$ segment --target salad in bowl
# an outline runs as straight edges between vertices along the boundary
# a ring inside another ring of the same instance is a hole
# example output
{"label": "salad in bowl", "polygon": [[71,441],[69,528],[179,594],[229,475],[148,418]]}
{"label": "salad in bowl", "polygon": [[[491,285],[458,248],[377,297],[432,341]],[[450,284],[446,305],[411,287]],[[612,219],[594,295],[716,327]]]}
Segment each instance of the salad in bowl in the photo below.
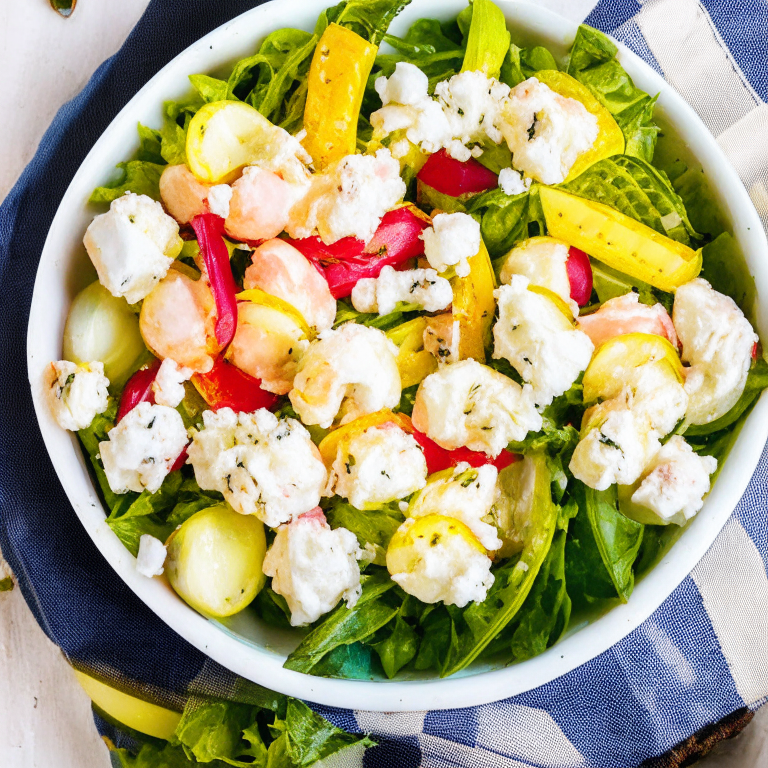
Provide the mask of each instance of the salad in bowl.
{"label": "salad in bowl", "polygon": [[449,23],[420,18],[399,38],[386,31],[405,2],[351,0],[322,12],[313,33],[283,28],[267,36],[256,53],[236,63],[227,79],[191,74],[192,96],[164,104],[162,126],[139,125],[140,150],[112,184],[94,189],[90,202],[102,206],[82,237],[98,279],[74,297],[64,332],[62,360],[49,363],[40,386],[60,427],[77,432],[105,506],[107,524],[134,556],[139,574],[164,580],[201,615],[219,620],[246,613],[266,625],[296,632],[286,668],[321,676],[366,678],[434,672],[449,676],[480,660],[502,665],[533,658],[589,619],[631,599],[635,578],[647,572],[701,508],[735,436],[768,379],[752,317],[755,290],[730,233],[702,227],[705,210],[684,161],[656,152],[655,97],[635,87],[605,35],[582,25],[565,62],[543,47],[518,47],[497,5],[476,0]]}

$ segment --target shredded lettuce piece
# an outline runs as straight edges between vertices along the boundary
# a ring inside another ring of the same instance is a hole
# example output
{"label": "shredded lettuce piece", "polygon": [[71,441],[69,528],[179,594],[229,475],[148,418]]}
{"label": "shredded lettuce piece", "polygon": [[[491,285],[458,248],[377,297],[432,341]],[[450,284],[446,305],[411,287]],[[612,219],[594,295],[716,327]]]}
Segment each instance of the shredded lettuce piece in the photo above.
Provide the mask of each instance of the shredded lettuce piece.
{"label": "shredded lettuce piece", "polygon": [[503,11],[490,0],[474,0],[470,6],[471,20],[466,42],[466,50],[461,71],[476,70],[484,72],[488,77],[498,78],[505,58],[510,48],[511,35],[506,26],[506,22]]}
{"label": "shredded lettuce piece", "polygon": [[139,160],[134,160],[120,163],[116,166],[120,171],[120,175],[115,181],[103,186],[95,188],[88,201],[92,203],[109,203],[122,196],[129,191],[137,194],[150,196],[153,200],[160,200],[159,181],[164,166],[156,163]]}

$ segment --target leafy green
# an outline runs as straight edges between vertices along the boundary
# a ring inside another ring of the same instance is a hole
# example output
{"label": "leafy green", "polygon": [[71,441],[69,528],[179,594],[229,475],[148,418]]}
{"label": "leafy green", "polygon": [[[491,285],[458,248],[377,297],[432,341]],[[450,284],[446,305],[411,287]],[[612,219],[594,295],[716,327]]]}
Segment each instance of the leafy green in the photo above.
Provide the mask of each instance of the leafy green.
{"label": "leafy green", "polygon": [[452,620],[447,608],[442,604],[429,606],[429,610],[421,617],[420,625],[422,633],[419,649],[414,665],[416,670],[434,669],[439,671],[442,667],[450,645]]}
{"label": "leafy green", "polygon": [[652,305],[657,301],[653,287],[645,283],[594,260],[590,260],[592,267],[594,289],[601,304],[613,298],[619,297],[631,292],[636,292],[641,303]]}
{"label": "leafy green", "polygon": [[331,677],[345,679],[373,679],[380,678],[382,674],[382,668],[379,658],[371,645],[359,641],[346,645],[338,646],[325,656],[313,667],[312,674],[318,676]]}
{"label": "leafy green", "polygon": [[291,627],[290,620],[290,610],[284,597],[276,593],[269,587],[265,587],[258,594],[251,606],[256,612],[262,620],[271,625],[287,629]]}
{"label": "leafy green", "polygon": [[166,101],[163,105],[163,125],[160,130],[161,142],[161,155],[166,162],[172,165],[186,163],[186,140],[189,123],[196,112],[203,106],[203,101],[196,96],[183,101]]}
{"label": "leafy green", "polygon": [[675,192],[666,177],[642,159],[621,155],[603,159],[596,163],[575,179],[563,185],[565,189],[579,196],[607,205],[665,235],[689,245],[692,238],[701,238],[691,225],[682,199]]}
{"label": "leafy green", "polygon": [[[194,478],[185,478],[180,486],[167,520],[168,525],[174,529],[183,523],[198,511],[219,503],[223,500],[222,495],[214,491],[202,491]],[[179,475],[181,473],[173,473]]]}
{"label": "leafy green", "polygon": [[162,139],[160,131],[147,127],[139,123],[137,127],[140,142],[140,146],[137,155],[137,160],[153,163],[160,165],[165,165],[166,163],[161,153],[161,143]]}
{"label": "leafy green", "polygon": [[495,580],[483,603],[472,603],[464,609],[448,609],[452,619],[451,638],[446,660],[441,669],[441,676],[450,675],[469,665],[516,615],[529,593],[552,542],[558,519],[558,507],[552,502],[550,486],[551,476],[545,457],[539,455],[525,460],[535,462],[535,484],[528,522],[523,531],[518,532],[523,538],[523,547],[518,558],[513,558],[503,563],[494,573]]}
{"label": "leafy green", "polygon": [[204,102],[210,103],[227,99],[228,93],[228,82],[205,75],[199,74],[197,75],[190,75],[189,79],[192,85]]}
{"label": "leafy green", "polygon": [[686,437],[710,435],[730,427],[751,407],[762,391],[768,388],[768,363],[762,358],[758,358],[749,372],[744,391],[735,405],[725,414],[719,418],[707,424],[689,426],[684,433]]}
{"label": "leafy green", "polygon": [[386,33],[392,21],[406,6],[410,4],[411,0],[347,0],[337,18],[335,22],[350,29],[374,45],[379,45]]}
{"label": "leafy green", "polygon": [[532,76],[539,70],[558,70],[556,61],[550,51],[543,47],[535,47],[531,49],[523,49],[511,43],[508,50],[501,68],[500,80],[512,88]]}
{"label": "leafy green", "polygon": [[577,481],[572,492],[579,506],[579,511],[572,523],[566,552],[566,574],[571,597],[577,594],[586,598],[606,598],[618,596],[623,603],[627,601],[634,587],[633,565],[642,542],[644,526],[622,515],[617,508],[617,491],[615,485],[605,491],[596,491]]}
{"label": "leafy green", "polygon": [[411,417],[413,411],[416,395],[419,385],[417,384],[406,388],[401,391],[401,397],[400,402],[394,411],[403,413]]}
{"label": "leafy green", "polygon": [[471,0],[471,22],[466,41],[466,50],[462,66],[462,71],[480,70],[490,77],[498,78],[502,64],[509,49],[511,37],[506,25],[504,14],[491,0]]}
{"label": "leafy green", "polygon": [[710,282],[716,290],[729,296],[735,301],[748,317],[752,316],[756,297],[756,289],[754,279],[750,273],[738,244],[730,233],[724,232],[702,248],[702,269],[701,276]]}
{"label": "leafy green", "polygon": [[652,162],[659,128],[653,121],[653,111],[656,99],[636,87],[628,74],[616,59],[618,49],[604,34],[586,25],[580,25],[571,51],[567,73],[587,86],[612,114],[625,136],[625,154],[643,159]]}
{"label": "leafy green", "polygon": [[379,657],[384,671],[388,678],[393,678],[401,668],[413,660],[419,649],[419,639],[415,629],[403,618],[401,610],[396,616],[386,637],[372,645]]}
{"label": "leafy green", "polygon": [[317,625],[311,631],[290,655],[284,665],[288,669],[301,672],[309,673],[324,656],[336,647],[364,640],[390,621],[398,612],[399,606],[385,594],[395,586],[386,569],[377,569],[372,573],[361,576],[362,594],[355,606],[350,609],[343,603],[338,606]]}
{"label": "leafy green", "polygon": [[142,160],[133,160],[126,162],[122,162],[117,165],[121,175],[114,181],[93,190],[89,199],[90,203],[109,203],[122,196],[129,191],[137,194],[146,195],[155,200],[160,200],[159,181],[164,166],[156,163]]}
{"label": "leafy green", "polygon": [[[154,741],[144,743],[136,755],[132,755],[127,749],[118,749],[110,745],[111,755],[118,760],[120,768],[192,768],[198,764],[196,760],[188,757],[182,747],[172,745],[166,742],[160,744]],[[218,762],[218,766],[213,764],[212,768],[224,765]]]}
{"label": "leafy green", "polygon": [[404,520],[404,515],[399,509],[397,502],[385,504],[378,508],[361,511],[339,497],[334,497],[325,511],[326,519],[332,528],[342,527],[352,531],[357,537],[361,547],[365,547],[366,543],[374,544],[377,549],[377,558],[375,562],[380,565],[384,564],[383,557],[390,540]]}
{"label": "leafy green", "polygon": [[375,313],[360,313],[344,300],[338,300],[337,305],[337,311],[334,328],[348,322],[353,322],[386,331],[413,318],[420,309],[422,305],[399,302],[393,311],[384,315],[379,315]]}
{"label": "leafy green", "polygon": [[529,193],[511,196],[506,195],[501,189],[494,189],[473,197],[466,205],[467,212],[480,216],[481,233],[492,260],[508,252],[515,242],[528,237]]}
{"label": "leafy green", "polygon": [[[105,411],[101,414],[96,415],[88,428],[79,431],[78,436],[89,459],[100,489],[108,508],[112,509],[121,499],[119,495],[112,492],[106,477],[99,454],[99,442],[108,440],[107,433],[113,428],[118,408],[118,399],[111,398]],[[136,499],[137,494],[131,494],[130,500]]]}

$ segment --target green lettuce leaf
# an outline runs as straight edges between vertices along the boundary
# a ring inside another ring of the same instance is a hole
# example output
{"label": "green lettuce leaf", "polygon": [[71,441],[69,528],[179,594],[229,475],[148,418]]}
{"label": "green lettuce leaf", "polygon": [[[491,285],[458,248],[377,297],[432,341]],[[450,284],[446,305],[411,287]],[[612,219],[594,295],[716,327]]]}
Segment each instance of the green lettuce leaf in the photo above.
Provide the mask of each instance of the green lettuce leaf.
{"label": "green lettuce leaf", "polygon": [[512,196],[505,195],[501,189],[494,189],[476,196],[466,203],[466,208],[469,213],[480,217],[481,233],[492,260],[507,253],[516,242],[529,237],[529,193]]}
{"label": "green lettuce leaf", "polygon": [[344,679],[355,679],[370,680],[382,677],[382,666],[376,653],[371,645],[360,642],[355,642],[350,644],[338,646],[326,655],[313,667],[312,674],[318,676],[330,677]]}
{"label": "green lettuce leaf", "polygon": [[730,233],[724,232],[705,246],[702,251],[702,268],[701,277],[709,281],[716,290],[729,296],[736,302],[749,319],[753,318],[756,295],[755,281],[750,272],[737,241]]}
{"label": "green lettuce leaf", "polygon": [[511,38],[503,12],[490,0],[471,0],[471,22],[466,41],[466,50],[461,71],[482,71],[489,77],[498,78],[506,55],[509,50]]}
{"label": "green lettuce leaf", "polygon": [[336,647],[364,640],[386,624],[396,615],[400,607],[397,600],[386,594],[395,586],[386,569],[377,569],[373,572],[361,576],[362,593],[356,605],[350,610],[343,602],[317,624],[290,655],[284,664],[285,668],[300,672],[311,673],[316,664],[327,654]]}
{"label": "green lettuce leaf", "polygon": [[404,618],[401,610],[387,628],[388,634],[382,639],[372,645],[379,657],[384,671],[388,678],[393,678],[399,671],[403,667],[413,660],[419,649],[419,638],[415,630]]}
{"label": "green lettuce leaf", "polygon": [[648,162],[652,161],[659,129],[653,121],[653,111],[656,99],[635,86],[631,78],[616,59],[618,49],[604,34],[586,25],[580,25],[571,51],[567,73],[587,86],[612,114],[624,134],[626,143],[625,154],[643,159]]}
{"label": "green lettuce leaf", "polygon": [[421,305],[399,302],[392,312],[381,316],[376,313],[361,313],[356,310],[347,302],[340,299],[337,303],[337,313],[333,328],[337,328],[347,322],[353,322],[386,331],[415,317],[417,312],[421,311]]}
{"label": "green lettuce leaf", "polygon": [[159,182],[164,166],[157,163],[140,160],[134,160],[120,163],[116,166],[120,171],[120,176],[114,181],[106,185],[94,189],[89,199],[90,203],[109,203],[122,196],[128,191],[141,195],[146,195],[155,200],[160,201]]}
{"label": "green lettuce leaf", "polygon": [[410,4],[411,0],[347,0],[334,22],[350,29],[374,45],[378,45],[383,39],[392,21],[406,6]]}
{"label": "green lettuce leaf", "polygon": [[566,552],[566,574],[571,597],[577,595],[587,598],[608,598],[617,597],[623,602],[627,602],[634,586],[633,566],[642,541],[644,526],[622,515],[617,508],[617,493],[615,485],[605,491],[596,491],[577,481],[572,493],[579,506],[579,511],[572,523]]}
{"label": "green lettuce leaf", "polygon": [[339,497],[334,497],[324,511],[329,525],[334,528],[342,527],[352,531],[357,537],[361,547],[365,548],[366,542],[376,546],[378,553],[376,563],[384,566],[383,557],[390,540],[399,526],[403,523],[405,519],[396,502],[383,505],[379,508],[361,511]]}
{"label": "green lettuce leaf", "polygon": [[[120,749],[110,746],[111,755],[119,762],[112,764],[121,768],[192,768],[200,764],[193,758],[188,757],[183,748],[179,746],[173,746],[167,742],[146,742],[141,747],[137,754],[133,755],[126,749]],[[223,768],[224,764],[217,761],[210,768]]]}
{"label": "green lettuce leaf", "polygon": [[161,153],[161,147],[162,137],[160,131],[145,126],[139,123],[137,127],[140,142],[140,146],[136,156],[138,160],[157,164],[158,165],[165,165],[166,163]]}
{"label": "green lettuce leaf", "polygon": [[511,43],[506,54],[502,65],[499,79],[511,87],[515,86],[532,76],[539,70],[557,70],[558,68],[556,60],[549,50],[540,46],[529,49],[523,49]]}
{"label": "green lettuce leaf", "polygon": [[276,593],[269,587],[265,587],[258,594],[251,606],[256,612],[262,620],[271,625],[287,629],[291,627],[290,620],[290,610],[284,597]]}
{"label": "green lettuce leaf", "polygon": [[190,75],[189,79],[192,85],[204,102],[210,103],[227,99],[228,91],[228,82],[205,75],[197,74],[199,75]]}

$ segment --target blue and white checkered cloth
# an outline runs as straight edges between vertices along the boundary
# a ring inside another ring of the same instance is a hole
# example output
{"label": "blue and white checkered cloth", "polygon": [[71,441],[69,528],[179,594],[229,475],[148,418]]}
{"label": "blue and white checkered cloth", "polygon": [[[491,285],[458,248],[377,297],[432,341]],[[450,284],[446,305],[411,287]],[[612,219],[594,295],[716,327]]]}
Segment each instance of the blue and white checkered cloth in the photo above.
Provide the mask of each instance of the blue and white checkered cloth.
{"label": "blue and white checkered cloth", "polygon": [[[65,189],[88,150],[126,101],[167,61],[212,28],[257,4],[250,0],[154,0],[121,51],[98,70],[85,90],[62,109],[44,138],[36,156],[0,209],[0,371],[0,544],[39,623],[75,666],[161,702],[180,705],[189,691],[222,694],[234,687],[235,677],[183,641],[146,608],[115,575],[87,537],[61,489],[46,455],[33,413],[25,367],[25,334],[34,277],[46,232]],[[764,454],[748,490],[707,555],[650,619],[616,646],[585,665],[538,689],[490,705],[453,711],[391,713],[317,709],[339,726],[380,736],[383,744],[367,752],[362,762],[370,768],[524,768],[630,768],[663,753],[698,730],[744,707],[756,709],[768,698],[768,452]],[[600,0],[586,22],[615,36],[662,74],[698,112],[740,174],[764,222],[768,224],[768,6],[767,0]]]}

